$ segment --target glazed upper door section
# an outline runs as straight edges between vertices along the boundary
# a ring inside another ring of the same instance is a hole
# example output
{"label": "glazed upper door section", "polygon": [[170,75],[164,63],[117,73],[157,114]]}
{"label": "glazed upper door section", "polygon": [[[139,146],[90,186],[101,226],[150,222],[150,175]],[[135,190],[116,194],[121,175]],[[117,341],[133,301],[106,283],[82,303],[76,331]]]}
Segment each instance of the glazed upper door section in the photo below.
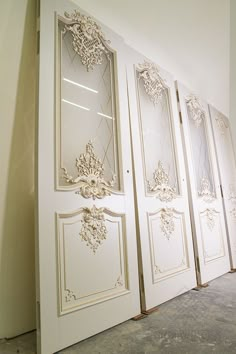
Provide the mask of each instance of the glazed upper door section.
{"label": "glazed upper door section", "polygon": [[[169,96],[169,89],[167,85],[160,75],[153,63],[146,61],[136,66],[136,73],[137,91],[140,116],[140,124],[145,173],[146,189],[146,193],[151,195],[160,192],[156,183],[163,183],[165,178],[165,182],[169,187],[169,193],[174,196],[174,194],[179,194],[179,188],[175,152],[173,143],[172,128],[172,114]],[[158,149],[152,149],[158,142]]]}
{"label": "glazed upper door section", "polygon": [[37,294],[40,328],[38,328],[38,354],[51,354],[130,318],[140,313],[137,255],[134,209],[133,201],[132,168],[125,63],[125,47],[122,39],[83,12],[75,8],[75,4],[62,0],[41,0],[40,35],[38,149],[38,261],[38,290]]}
{"label": "glazed upper door section", "polygon": [[225,211],[225,215],[227,223],[228,236],[230,249],[231,263],[231,267],[235,269],[236,267],[236,166],[234,150],[230,127],[230,121],[222,113],[217,110],[212,106],[209,106],[214,138],[215,143],[215,147],[217,154],[218,165],[222,188],[223,192],[223,196]]}
{"label": "glazed upper door section", "polygon": [[[81,184],[85,171],[81,169],[81,163],[82,155],[86,151],[99,157],[103,165],[103,169],[99,175],[106,181],[104,188],[115,191],[120,189],[120,178],[117,143],[117,117],[116,100],[117,96],[116,87],[117,80],[114,68],[115,62],[115,54],[105,38],[100,28],[93,26],[93,20],[83,25],[87,26],[84,33],[77,25],[79,18],[76,13],[58,18],[58,40],[57,51],[58,63],[57,67],[58,111],[58,153],[58,189],[76,188]],[[96,39],[90,40],[90,30],[95,31]],[[97,171],[91,170],[88,174],[92,177]],[[90,183],[95,183],[95,179],[91,179]],[[80,139],[77,138],[80,133]]]}
{"label": "glazed upper door section", "polygon": [[189,179],[191,191],[191,196],[196,242],[196,253],[198,258],[199,270],[199,282],[204,283],[225,273],[229,270],[229,259],[226,232],[217,166],[216,158],[208,108],[207,104],[200,98],[187,89],[182,85],[178,83],[178,88],[181,112],[183,123],[183,133],[185,144],[189,173]]}
{"label": "glazed upper door section", "polygon": [[161,69],[154,63],[147,60],[140,54],[130,49],[129,62],[127,69],[130,109],[130,115],[132,131],[133,152],[138,208],[138,218],[140,235],[143,281],[142,306],[146,310],[156,306],[196,286],[196,281],[187,194],[185,171],[181,141],[176,97],[173,79],[170,74]]}

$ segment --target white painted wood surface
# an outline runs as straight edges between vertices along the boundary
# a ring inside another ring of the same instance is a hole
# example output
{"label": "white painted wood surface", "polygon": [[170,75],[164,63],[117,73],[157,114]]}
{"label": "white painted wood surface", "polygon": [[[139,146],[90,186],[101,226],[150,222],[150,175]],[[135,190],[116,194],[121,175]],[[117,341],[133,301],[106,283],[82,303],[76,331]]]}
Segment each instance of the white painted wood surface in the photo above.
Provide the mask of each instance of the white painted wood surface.
{"label": "white painted wood surface", "polygon": [[133,151],[139,228],[141,269],[143,281],[142,304],[143,308],[147,310],[152,308],[193,288],[196,284],[196,279],[187,192],[187,188],[183,155],[180,132],[176,97],[173,78],[165,71],[150,64],[145,63],[146,58],[129,48],[129,63],[127,67],[127,71]]}
{"label": "white painted wood surface", "polygon": [[[86,71],[86,66],[81,65],[81,59],[69,42],[72,38],[68,29],[63,34],[63,27],[71,22],[65,19],[65,12],[71,15],[77,7],[68,1],[61,0],[41,1],[40,17],[39,113],[38,120],[38,199],[37,207],[38,231],[38,302],[38,354],[51,354],[130,318],[140,313],[136,236],[134,212],[128,107],[123,41],[102,25],[105,38],[111,41],[106,47],[110,58],[103,56],[101,65],[95,65],[94,70]],[[108,184],[116,173],[116,182]],[[88,40],[91,27],[87,27]],[[99,128],[101,124],[105,125],[100,133]],[[63,20],[58,28],[58,19]]]}
{"label": "white painted wood surface", "polygon": [[214,106],[209,106],[209,108],[214,137],[215,147],[217,154],[217,159],[220,178],[223,194],[223,200],[224,204],[225,216],[227,223],[227,227],[229,246],[231,264],[231,268],[236,269],[236,167],[235,156],[231,132],[231,128],[229,119],[220,112],[213,107]]}
{"label": "white painted wood surface", "polygon": [[199,97],[195,95],[181,84],[178,82],[178,92],[183,124],[182,125],[190,183],[192,208],[192,215],[194,228],[194,232],[196,239],[196,252],[200,268],[199,283],[203,284],[229,271],[230,267],[225,222],[222,202],[215,150],[209,114],[207,104]]}

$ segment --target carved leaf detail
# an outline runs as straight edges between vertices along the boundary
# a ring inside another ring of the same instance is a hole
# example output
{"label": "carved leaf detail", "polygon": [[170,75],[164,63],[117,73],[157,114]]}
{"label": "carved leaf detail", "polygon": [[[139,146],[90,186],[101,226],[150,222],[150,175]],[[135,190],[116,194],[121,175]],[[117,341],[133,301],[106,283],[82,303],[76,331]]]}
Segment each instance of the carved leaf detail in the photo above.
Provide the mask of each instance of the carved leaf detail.
{"label": "carved leaf detail", "polygon": [[159,71],[157,67],[154,63],[146,61],[144,61],[144,63],[138,65],[139,73],[139,78],[142,78],[144,83],[144,87],[146,92],[150,97],[151,101],[155,104],[159,103],[158,102],[162,97],[163,93],[166,89],[166,86],[164,81],[160,75]]}
{"label": "carved leaf detail", "polygon": [[116,180],[116,175],[113,173],[112,180],[108,182],[104,180],[104,165],[100,159],[95,155],[93,145],[90,140],[86,147],[86,152],[81,154],[76,160],[76,165],[78,172],[78,176],[75,178],[68,174],[67,169],[63,168],[64,173],[63,176],[67,183],[78,184],[79,190],[77,193],[82,195],[85,198],[101,199],[107,196],[111,195],[111,189],[114,185]]}
{"label": "carved leaf detail", "polygon": [[168,208],[166,208],[161,210],[161,214],[160,219],[161,222],[160,227],[162,232],[167,238],[169,240],[171,235],[174,231],[175,230],[175,226],[173,218],[173,210]]}
{"label": "carved leaf detail", "polygon": [[102,241],[106,239],[107,235],[107,229],[105,223],[105,219],[103,211],[104,211],[104,208],[96,208],[96,206],[91,207],[93,208],[84,208],[84,210],[82,220],[82,227],[80,233],[81,239],[86,242],[86,244],[93,252],[95,254],[98,248],[102,243]]}
{"label": "carved leaf detail", "polygon": [[157,192],[157,196],[161,201],[165,201],[169,202],[176,198],[176,189],[170,186],[169,183],[169,177],[167,173],[165,171],[160,160],[158,162],[158,167],[155,171],[153,175],[154,182],[156,182],[152,186],[148,180],[148,187],[149,191],[156,192]]}
{"label": "carved leaf detail", "polygon": [[74,51],[80,56],[82,64],[86,66],[88,71],[94,68],[94,65],[101,64],[102,60],[103,54],[109,56],[109,52],[106,47],[106,43],[110,43],[106,39],[99,25],[90,17],[81,14],[76,10],[71,14],[65,13],[65,17],[71,22],[65,25],[64,30],[64,34],[68,31],[71,32],[73,40],[72,43]]}
{"label": "carved leaf detail", "polygon": [[191,118],[192,118],[196,126],[199,127],[204,119],[205,117],[205,112],[199,101],[199,99],[193,94],[187,97],[186,98],[186,102],[187,106],[189,109],[191,114]]}
{"label": "carved leaf detail", "polygon": [[77,300],[78,298],[75,293],[71,290],[70,289],[66,289],[65,291],[66,295],[65,293],[65,298],[66,302],[71,302],[69,301]]}
{"label": "carved leaf detail", "polygon": [[205,177],[201,179],[201,190],[198,192],[199,196],[203,197],[203,200],[206,202],[212,202],[215,197],[215,193],[210,190],[210,184],[209,180]]}

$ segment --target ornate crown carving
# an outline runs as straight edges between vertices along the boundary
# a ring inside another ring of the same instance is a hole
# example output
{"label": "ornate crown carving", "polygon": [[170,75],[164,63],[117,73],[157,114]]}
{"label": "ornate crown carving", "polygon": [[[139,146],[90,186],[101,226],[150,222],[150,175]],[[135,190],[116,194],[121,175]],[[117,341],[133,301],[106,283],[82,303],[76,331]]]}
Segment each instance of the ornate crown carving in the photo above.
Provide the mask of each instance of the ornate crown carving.
{"label": "ornate crown carving", "polygon": [[201,105],[198,98],[195,95],[191,94],[190,96],[186,97],[186,103],[188,108],[189,108],[191,115],[192,118],[196,126],[199,127],[204,119],[205,117],[205,111]]}
{"label": "ornate crown carving", "polygon": [[76,10],[71,14],[65,13],[65,17],[71,22],[66,24],[65,25],[63,34],[67,32],[67,31],[71,32],[73,40],[72,43],[74,51],[81,57],[82,64],[87,66],[87,70],[94,68],[94,65],[101,64],[103,54],[109,56],[109,52],[106,47],[106,43],[110,43],[106,39],[99,25],[90,17],[81,14]]}
{"label": "ornate crown carving", "polygon": [[95,155],[93,145],[90,140],[86,147],[86,153],[82,153],[76,160],[76,165],[78,172],[78,177],[74,178],[69,175],[66,168],[61,168],[65,171],[63,177],[67,183],[78,184],[79,190],[77,193],[82,195],[85,198],[96,198],[101,199],[107,196],[111,195],[111,189],[114,185],[116,180],[116,175],[113,173],[112,180],[108,182],[104,180],[104,165],[100,159]]}
{"label": "ornate crown carving", "polygon": [[156,192],[157,192],[157,196],[161,201],[165,201],[169,202],[176,198],[176,189],[170,186],[169,183],[169,177],[167,173],[165,171],[160,160],[158,162],[158,167],[155,171],[153,175],[154,183],[153,187],[148,180],[148,187],[149,191]]}
{"label": "ornate crown carving", "polygon": [[143,79],[145,91],[149,95],[151,100],[154,104],[158,103],[159,99],[161,99],[164,91],[166,90],[166,86],[164,81],[161,76],[157,67],[154,63],[146,61],[144,61],[144,63],[138,65],[139,75],[139,77]]}
{"label": "ornate crown carving", "polygon": [[201,190],[198,192],[199,196],[203,197],[203,200],[206,202],[212,202],[215,197],[215,193],[210,190],[210,184],[209,180],[205,177],[201,179]]}

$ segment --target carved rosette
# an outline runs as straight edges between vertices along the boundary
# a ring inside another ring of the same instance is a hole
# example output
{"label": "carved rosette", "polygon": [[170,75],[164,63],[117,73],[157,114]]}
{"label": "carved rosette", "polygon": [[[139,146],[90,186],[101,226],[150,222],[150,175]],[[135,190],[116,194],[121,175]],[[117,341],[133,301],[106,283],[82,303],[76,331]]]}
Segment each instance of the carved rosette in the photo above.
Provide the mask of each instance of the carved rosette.
{"label": "carved rosette", "polygon": [[78,172],[78,176],[75,178],[69,175],[66,168],[62,168],[64,172],[63,178],[65,179],[67,183],[74,184],[78,185],[79,189],[76,193],[81,195],[85,198],[101,199],[107,196],[111,195],[111,189],[114,185],[117,177],[113,173],[112,180],[108,182],[104,180],[104,165],[100,159],[96,156],[94,152],[94,148],[91,140],[86,146],[86,153],[81,154],[79,158],[76,159],[76,165]]}
{"label": "carved rosette", "polygon": [[193,94],[187,97],[186,96],[186,101],[187,107],[188,107],[191,114],[191,118],[192,118],[197,128],[198,127],[199,127],[204,119],[205,117],[205,111],[201,105],[198,98],[194,95]]}
{"label": "carved rosette", "polygon": [[225,133],[225,129],[229,128],[228,127],[228,124],[227,124],[223,114],[219,112],[217,112],[215,119],[217,123],[217,125],[221,134],[224,135]]}
{"label": "carved rosette", "polygon": [[160,160],[158,162],[158,167],[155,171],[153,175],[154,182],[156,182],[152,186],[148,180],[148,187],[149,191],[154,192],[156,192],[156,196],[162,201],[170,202],[171,201],[175,198],[176,198],[176,189],[170,186],[169,183],[169,178],[168,173],[166,173],[164,169]]}
{"label": "carved rosette", "polygon": [[109,52],[106,47],[106,43],[110,43],[106,39],[99,25],[90,17],[81,14],[75,10],[73,14],[69,14],[65,12],[65,16],[69,23],[65,24],[64,31],[63,33],[71,32],[73,38],[72,43],[74,51],[80,56],[82,64],[86,66],[89,72],[89,69],[93,69],[95,65],[101,64],[103,59],[103,53],[109,58]]}
{"label": "carved rosette", "polygon": [[206,213],[207,221],[207,225],[211,232],[213,230],[215,225],[214,214],[214,210],[212,209],[207,209],[207,215]]}
{"label": "carved rosette", "polygon": [[160,227],[162,232],[166,237],[169,241],[171,235],[174,231],[175,230],[175,226],[173,218],[174,217],[173,210],[174,209],[167,208],[163,208],[161,211],[160,222],[161,220]]}
{"label": "carved rosette", "polygon": [[199,196],[203,197],[203,200],[206,202],[212,202],[215,198],[215,193],[210,190],[210,184],[209,180],[206,177],[201,179],[201,190],[198,192]]}
{"label": "carved rosette", "polygon": [[107,235],[107,229],[105,224],[104,209],[105,208],[96,208],[96,206],[91,207],[93,208],[84,208],[84,210],[81,222],[82,222],[82,226],[81,230],[79,234],[81,237],[82,241],[85,241],[87,246],[92,250],[94,254],[95,254],[98,248],[102,243],[102,241],[106,239]]}
{"label": "carved rosette", "polygon": [[146,92],[149,96],[151,100],[154,104],[157,104],[158,102],[162,97],[163,93],[166,89],[165,81],[162,78],[157,67],[154,63],[146,61],[144,61],[144,63],[138,65],[139,74],[139,78],[142,78],[144,83],[144,87]]}

